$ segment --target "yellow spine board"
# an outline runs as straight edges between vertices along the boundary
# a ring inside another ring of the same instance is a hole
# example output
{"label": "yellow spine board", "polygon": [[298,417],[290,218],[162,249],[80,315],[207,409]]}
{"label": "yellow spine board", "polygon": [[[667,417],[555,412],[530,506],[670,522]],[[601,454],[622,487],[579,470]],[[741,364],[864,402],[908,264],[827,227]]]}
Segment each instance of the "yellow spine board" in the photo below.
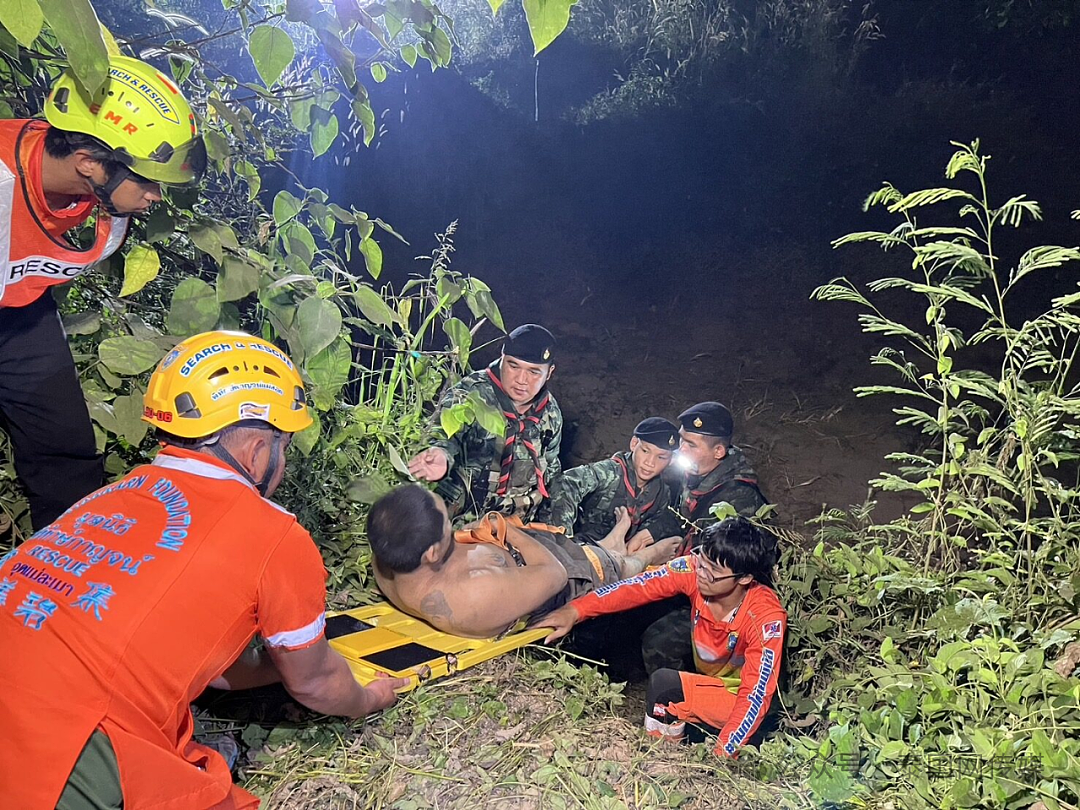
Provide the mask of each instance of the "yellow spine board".
{"label": "yellow spine board", "polygon": [[[543,639],[550,631],[544,628],[518,631],[499,638],[487,639],[464,638],[441,632],[420,620],[399,611],[390,605],[382,603],[346,611],[329,614],[328,618],[345,615],[367,624],[371,628],[330,639],[329,644],[345,658],[356,680],[366,686],[382,674],[410,679],[408,690],[427,680],[444,677]],[[420,645],[416,652],[423,658],[401,669],[389,668],[370,659],[381,654],[393,656],[395,651],[413,651],[411,645]],[[424,655],[422,648],[426,648],[430,655]]]}

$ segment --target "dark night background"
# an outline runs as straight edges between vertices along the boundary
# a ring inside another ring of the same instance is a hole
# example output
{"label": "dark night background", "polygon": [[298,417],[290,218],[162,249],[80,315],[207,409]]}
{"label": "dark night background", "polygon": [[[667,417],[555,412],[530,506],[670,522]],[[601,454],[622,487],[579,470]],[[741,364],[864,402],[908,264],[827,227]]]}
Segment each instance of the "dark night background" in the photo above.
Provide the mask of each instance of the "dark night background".
{"label": "dark night background", "polygon": [[[862,213],[862,201],[886,179],[905,191],[940,185],[955,142],[979,138],[990,161],[991,194],[1000,202],[1021,192],[1043,204],[1044,219],[1000,245],[1006,259],[1035,244],[1077,244],[1080,225],[1068,213],[1079,206],[1076,135],[1080,104],[1075,77],[1078,3],[1061,0],[881,0],[849,6],[849,33],[861,16],[874,15],[881,35],[840,70],[819,53],[764,41],[752,52],[724,60],[676,104],[578,126],[567,113],[626,74],[626,57],[568,32],[540,55],[539,74],[527,48],[470,61],[455,51],[456,68],[432,73],[424,62],[370,88],[383,131],[369,150],[339,148],[315,161],[298,154],[291,167],[303,183],[391,222],[412,244],[382,237],[388,280],[403,279],[451,221],[456,221],[454,268],[489,282],[510,326],[527,321],[545,322],[561,340],[554,390],[568,419],[564,462],[591,461],[621,448],[637,420],[652,413],[673,417],[692,402],[714,398],[729,404],[736,416],[736,442],[747,450],[791,526],[818,513],[823,503],[841,507],[866,498],[866,481],[883,469],[882,455],[920,440],[894,429],[887,401],[855,399],[850,387],[878,379],[866,360],[878,345],[859,334],[853,307],[808,301],[814,287],[842,274],[860,282],[903,271],[904,261],[863,246],[832,250],[830,241],[850,231],[894,227],[881,212]],[[520,9],[509,2],[499,14],[504,38],[525,40]],[[489,70],[512,104],[502,106],[476,88],[476,78]],[[1075,286],[1064,272],[1055,288],[1029,290],[1031,306]],[[764,6],[755,0],[727,0],[749,18]],[[540,120],[534,120],[534,75]]]}

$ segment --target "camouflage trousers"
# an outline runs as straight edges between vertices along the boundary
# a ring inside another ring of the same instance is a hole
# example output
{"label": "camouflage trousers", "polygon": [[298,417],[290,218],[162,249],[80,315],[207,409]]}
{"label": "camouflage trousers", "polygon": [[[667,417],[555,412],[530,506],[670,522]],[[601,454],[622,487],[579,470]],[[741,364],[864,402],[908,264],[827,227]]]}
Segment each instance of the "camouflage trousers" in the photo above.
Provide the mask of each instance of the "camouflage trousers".
{"label": "camouflage trousers", "polygon": [[643,633],[641,647],[643,660],[646,671],[650,676],[659,669],[667,668],[682,671],[695,672],[692,642],[692,629],[689,604],[687,599],[674,600],[670,610],[662,616],[651,623]]}

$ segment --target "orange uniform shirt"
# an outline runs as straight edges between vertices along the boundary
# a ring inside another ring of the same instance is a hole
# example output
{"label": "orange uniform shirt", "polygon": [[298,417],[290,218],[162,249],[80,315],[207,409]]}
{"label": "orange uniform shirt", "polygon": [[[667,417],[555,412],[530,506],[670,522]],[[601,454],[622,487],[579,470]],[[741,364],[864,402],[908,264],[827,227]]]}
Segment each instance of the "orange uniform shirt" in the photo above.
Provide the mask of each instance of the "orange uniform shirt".
{"label": "orange uniform shirt", "polygon": [[66,233],[86,222],[97,206],[96,198],[89,196],[62,210],[54,210],[48,205],[41,183],[45,135],[49,125],[41,120],[0,120],[0,271],[0,307],[20,307],[34,302],[51,286],[69,281],[116,251],[123,244],[130,219],[99,214],[94,244],[85,250],[78,249],[64,237]]}
{"label": "orange uniform shirt", "polygon": [[81,750],[96,727],[108,734],[116,755],[127,810],[255,807],[258,800],[235,785],[221,756],[191,741],[193,721],[189,704],[243,652],[256,633],[270,646],[296,650],[311,645],[324,635],[325,571],[318,549],[294,516],[266,500],[228,466],[202,453],[165,447],[154,461],[79,501],[52,524],[0,559],[0,794],[3,808],[52,810]]}
{"label": "orange uniform shirt", "polygon": [[733,757],[740,746],[752,735],[766,715],[778,683],[787,615],[774,590],[756,583],[749,589],[731,622],[716,620],[698,589],[695,557],[678,557],[665,566],[601,588],[570,603],[582,619],[626,610],[679,594],[690,597],[695,662],[700,673],[716,678],[739,679],[734,707],[721,728],[717,752]]}

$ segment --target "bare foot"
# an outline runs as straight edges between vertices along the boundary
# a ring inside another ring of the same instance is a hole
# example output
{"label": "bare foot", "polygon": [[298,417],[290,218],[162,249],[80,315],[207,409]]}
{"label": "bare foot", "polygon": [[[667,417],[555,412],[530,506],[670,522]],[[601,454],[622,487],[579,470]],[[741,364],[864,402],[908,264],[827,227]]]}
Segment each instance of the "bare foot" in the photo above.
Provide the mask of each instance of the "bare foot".
{"label": "bare foot", "polygon": [[626,541],[626,535],[631,525],[631,519],[628,510],[624,507],[617,507],[615,511],[616,523],[614,527],[598,544],[607,550],[623,555],[627,554]]}
{"label": "bare foot", "polygon": [[645,566],[660,565],[668,562],[675,557],[676,552],[683,539],[676,536],[661,540],[631,555],[644,562]]}
{"label": "bare foot", "polygon": [[638,531],[635,535],[628,540],[626,544],[628,554],[633,554],[643,549],[654,542],[654,539],[648,530],[643,529]]}

